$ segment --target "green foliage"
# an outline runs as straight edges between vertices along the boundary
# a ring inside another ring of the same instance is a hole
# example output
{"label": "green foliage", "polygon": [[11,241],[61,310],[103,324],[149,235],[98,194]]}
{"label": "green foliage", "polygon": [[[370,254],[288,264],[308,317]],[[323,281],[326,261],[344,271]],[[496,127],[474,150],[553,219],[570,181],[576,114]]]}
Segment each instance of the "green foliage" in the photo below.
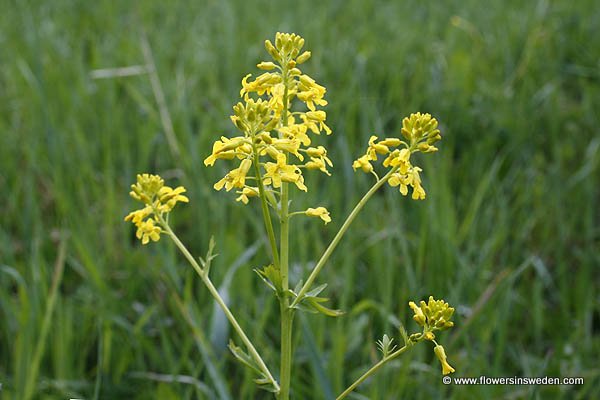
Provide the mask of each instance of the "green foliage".
{"label": "green foliage", "polygon": [[[306,177],[313,190],[295,206],[300,210],[327,198],[333,222],[325,226],[292,219],[291,282],[310,269],[345,215],[368,187],[370,177],[353,175],[351,165],[372,134],[400,133],[401,117],[419,109],[437,116],[445,141],[436,157],[423,159],[428,200],[418,204],[400,200],[392,188],[379,192],[354,223],[352,238],[338,247],[321,276],[333,305],[348,312],[338,319],[306,314],[296,352],[294,398],[321,399],[344,388],[377,358],[376,338],[412,323],[407,301],[439,293],[456,308],[453,330],[443,333],[445,348],[460,376],[584,376],[584,387],[442,386],[431,349],[416,349],[361,386],[358,392],[370,398],[599,398],[596,354],[600,353],[598,288],[599,242],[600,123],[599,10],[592,0],[573,2],[428,2],[362,1],[296,2],[275,7],[268,1],[143,2],[9,2],[0,15],[0,313],[0,399],[22,399],[32,388],[37,398],[224,398],[261,398],[250,369],[241,370],[227,350],[228,327],[203,286],[171,245],[140,249],[133,228],[121,220],[131,207],[127,188],[140,170],[178,178],[197,207],[182,207],[171,222],[196,254],[202,254],[213,231],[221,255],[212,261],[211,276],[240,315],[240,322],[262,349],[278,344],[277,309],[270,290],[256,280],[251,267],[267,258],[268,247],[246,253],[263,233],[259,210],[235,205],[211,188],[226,170],[202,166],[216,135],[230,132],[229,107],[239,98],[238,85],[249,64],[263,56],[262,40],[279,31],[294,31],[305,37],[308,48],[329,48],[330,54],[315,51],[305,69],[328,88],[328,123],[335,134],[325,139],[338,181],[319,176]],[[138,33],[146,29],[180,148],[179,157],[168,144],[147,75],[93,80],[90,71],[145,63]],[[66,251],[59,289],[52,292],[52,280],[59,270],[61,242]],[[36,380],[29,376],[37,347],[42,351]],[[41,335],[49,311],[50,329]]]}

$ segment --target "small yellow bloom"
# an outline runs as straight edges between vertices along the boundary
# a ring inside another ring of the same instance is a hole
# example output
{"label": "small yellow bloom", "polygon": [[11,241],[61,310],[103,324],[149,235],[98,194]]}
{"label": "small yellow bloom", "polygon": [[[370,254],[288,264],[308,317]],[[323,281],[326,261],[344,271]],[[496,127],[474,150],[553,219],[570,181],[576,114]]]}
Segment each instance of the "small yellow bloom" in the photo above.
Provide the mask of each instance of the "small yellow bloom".
{"label": "small yellow bloom", "polygon": [[306,103],[307,107],[312,111],[316,111],[315,105],[325,106],[329,103],[323,99],[326,92],[326,88],[316,83],[312,78],[307,75],[301,75],[299,80],[297,98],[302,101]]}
{"label": "small yellow bloom", "polygon": [[298,151],[300,148],[301,142],[297,139],[273,139],[272,146],[279,150],[290,153],[294,155],[302,162],[304,158]]}
{"label": "small yellow bloom", "polygon": [[384,144],[374,142],[377,140],[377,136],[371,136],[368,143],[368,147],[367,154],[371,160],[375,161],[376,159],[377,161],[377,154],[381,154],[384,155],[389,153],[390,151],[388,146]]}
{"label": "small yellow bloom", "polygon": [[301,118],[309,129],[316,134],[319,134],[323,129],[327,135],[332,133],[331,129],[325,124],[326,116],[325,111],[320,110],[318,111],[311,111],[301,114]]}
{"label": "small yellow bloom", "polygon": [[410,186],[413,188],[412,199],[417,200],[421,200],[425,199],[426,195],[425,191],[422,186],[419,173],[422,170],[418,167],[415,167],[408,164],[406,173],[397,172],[392,174],[388,181],[388,184],[393,187],[398,186],[402,195],[406,196],[408,193],[408,187]]}
{"label": "small yellow bloom", "polygon": [[143,245],[147,244],[151,240],[157,242],[160,238],[160,234],[162,231],[161,227],[156,226],[153,219],[149,219],[138,224],[137,223],[137,228],[136,237],[141,240]]}
{"label": "small yellow bloom", "polygon": [[288,126],[279,128],[279,132],[287,138],[291,138],[301,141],[302,145],[307,146],[311,144],[311,140],[307,134],[308,127],[304,124],[293,124]]}
{"label": "small yellow bloom", "polygon": [[251,197],[255,197],[259,195],[259,191],[258,188],[254,187],[244,187],[242,191],[240,191],[236,192],[241,195],[235,199],[237,200],[235,201],[240,201],[244,204],[248,204],[249,202],[249,198]]}
{"label": "small yellow bloom", "polygon": [[244,189],[246,176],[249,170],[252,165],[252,161],[249,159],[243,159],[238,168],[232,170],[223,178],[214,185],[215,190],[221,190],[224,186],[227,192],[234,188]]}
{"label": "small yellow bloom", "polygon": [[313,147],[306,149],[306,153],[311,157],[311,160],[304,165],[305,168],[310,169],[316,169],[320,170],[330,176],[331,175],[325,166],[327,165],[332,168],[333,164],[327,156],[327,150],[322,146],[318,146],[317,148]]}
{"label": "small yellow bloom", "polygon": [[252,74],[247,74],[242,80],[242,88],[240,91],[240,97],[249,100],[248,93],[252,92],[256,92],[260,96],[265,94],[270,95],[273,87],[281,82],[282,78],[280,73],[271,73],[267,72],[259,76],[252,82],[248,82],[248,78],[250,78]]}
{"label": "small yellow bloom", "polygon": [[286,162],[286,156],[283,154],[279,154],[277,158],[277,163],[267,162],[265,165],[266,172],[264,176],[264,183],[268,185],[272,184],[275,189],[281,187],[281,182],[290,182],[295,184],[300,190],[307,191],[307,188],[304,184],[304,179],[301,171],[296,165],[288,165]]}
{"label": "small yellow bloom", "polygon": [[370,164],[371,159],[368,154],[366,154],[353,162],[352,166],[355,171],[360,168],[364,171],[364,172],[369,173],[373,171],[373,167],[371,163]]}
{"label": "small yellow bloom", "polygon": [[319,207],[315,208],[309,208],[305,211],[305,215],[314,217],[318,217],[322,219],[325,223],[326,224],[330,222],[331,222],[330,214],[328,210],[324,207]]}
{"label": "small yellow bloom", "polygon": [[305,164],[304,167],[310,170],[319,170],[323,172],[329,176],[331,176],[331,174],[327,169],[325,164],[325,160],[322,158],[316,158],[312,157],[310,161]]}
{"label": "small yellow bloom", "polygon": [[218,159],[233,159],[236,153],[235,151],[247,141],[244,137],[235,137],[230,139],[223,136],[220,140],[216,141],[213,145],[213,150],[211,155],[204,160],[204,164],[207,166],[213,166],[215,161]]}
{"label": "small yellow bloom", "polygon": [[140,224],[144,219],[150,216],[153,212],[152,208],[151,206],[147,206],[142,209],[136,210],[130,213],[125,217],[125,221],[131,221],[136,225]]}
{"label": "small yellow bloom", "polygon": [[434,352],[440,362],[442,367],[442,371],[443,375],[447,375],[455,372],[455,370],[447,361],[447,357],[444,350],[443,346],[439,345],[438,345],[434,347]]}

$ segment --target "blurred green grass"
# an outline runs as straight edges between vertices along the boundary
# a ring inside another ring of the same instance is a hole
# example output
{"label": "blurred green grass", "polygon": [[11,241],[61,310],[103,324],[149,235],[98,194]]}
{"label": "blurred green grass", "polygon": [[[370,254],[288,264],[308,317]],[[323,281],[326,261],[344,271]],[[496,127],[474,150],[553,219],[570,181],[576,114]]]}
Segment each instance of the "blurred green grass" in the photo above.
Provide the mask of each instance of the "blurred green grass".
{"label": "blurred green grass", "polygon": [[[432,350],[421,346],[360,387],[358,399],[431,398],[600,398],[599,337],[600,196],[599,191],[600,9],[593,1],[480,2],[472,0],[439,2],[331,1],[327,2],[213,1],[167,4],[163,2],[61,2],[7,1],[0,16],[0,374],[1,399],[23,399],[30,390],[39,399],[87,398],[92,399],[266,398],[254,388],[251,375],[233,362],[225,347],[230,331],[191,269],[167,241],[141,248],[123,217],[134,205],[126,193],[137,172],[157,172],[189,188],[191,205],[178,209],[173,224],[197,256],[203,254],[211,234],[215,234],[219,253],[212,274],[258,347],[276,349],[279,342],[275,301],[253,273],[267,258],[258,206],[237,205],[229,194],[213,192],[211,184],[226,172],[225,164],[207,170],[202,163],[216,137],[234,132],[227,115],[238,98],[239,80],[266,56],[262,43],[277,31],[293,31],[303,36],[314,57],[304,70],[328,88],[328,121],[335,135],[322,138],[334,162],[333,177],[307,176],[309,195],[293,199],[296,207],[325,205],[335,220],[325,227],[314,221],[294,221],[292,280],[297,281],[310,267],[369,184],[369,177],[352,173],[351,160],[364,151],[368,136],[397,134],[403,116],[415,111],[430,112],[440,120],[444,138],[436,155],[422,158],[427,201],[416,203],[389,189],[375,196],[321,276],[334,305],[348,312],[337,320],[307,314],[296,320],[295,399],[321,399],[339,393],[377,358],[375,343],[385,332],[398,338],[398,322],[414,330],[406,302],[434,294],[457,306],[456,328],[439,336],[459,376],[584,376],[586,385],[568,387],[444,386]],[[148,34],[182,155],[171,156],[147,76],[91,80],[90,71],[143,63],[139,32]],[[59,282],[52,314],[48,314],[53,275]],[[267,364],[277,366],[277,351],[266,351]]]}

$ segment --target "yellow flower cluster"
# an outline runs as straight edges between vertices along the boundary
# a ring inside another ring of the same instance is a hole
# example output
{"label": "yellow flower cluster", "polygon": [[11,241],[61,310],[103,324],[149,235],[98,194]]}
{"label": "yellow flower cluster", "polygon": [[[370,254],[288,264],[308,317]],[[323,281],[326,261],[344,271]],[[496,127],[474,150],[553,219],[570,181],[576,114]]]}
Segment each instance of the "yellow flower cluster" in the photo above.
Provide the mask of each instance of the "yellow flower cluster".
{"label": "yellow flower cluster", "polygon": [[396,138],[389,138],[379,141],[377,136],[370,136],[367,150],[365,154],[353,162],[352,166],[354,170],[360,169],[367,173],[374,173],[374,168],[371,162],[378,160],[378,155],[387,156],[383,161],[383,166],[394,170],[387,182],[393,187],[399,186],[399,190],[405,197],[408,193],[408,186],[412,187],[412,199],[421,200],[425,198],[426,194],[421,184],[420,174],[421,168],[412,165],[410,161],[411,154],[417,152],[429,153],[439,150],[433,145],[441,139],[440,131],[437,129],[438,121],[429,114],[415,113],[403,119],[401,133],[406,141]]}
{"label": "yellow flower cluster", "polygon": [[448,363],[444,348],[435,342],[435,337],[434,330],[444,330],[451,327],[455,324],[450,320],[454,312],[454,308],[450,307],[444,300],[435,300],[431,295],[427,303],[421,300],[419,306],[412,301],[408,303],[414,313],[413,318],[419,325],[423,327],[423,338],[435,343],[434,352],[442,367],[443,376],[455,372],[455,369]]}
{"label": "yellow flower cluster", "polygon": [[[283,182],[292,183],[300,190],[307,191],[302,170],[318,170],[330,176],[327,168],[333,166],[324,146],[311,146],[313,139],[311,134],[333,133],[326,123],[326,112],[316,108],[328,105],[324,97],[327,90],[297,67],[311,57],[310,51],[301,52],[304,42],[303,38],[295,34],[277,33],[274,45],[270,40],[265,40],[265,48],[274,61],[263,61],[256,66],[265,72],[253,79],[251,73],[242,78],[241,101],[234,106],[231,121],[242,134],[231,138],[223,137],[214,143],[212,153],[204,161],[205,166],[213,166],[217,159],[239,160],[239,166],[231,170],[214,185],[215,190],[236,190],[239,196],[236,200],[247,204],[250,198],[260,195],[261,184],[269,192],[278,195]],[[295,100],[304,104],[304,111],[291,110]]]}
{"label": "yellow flower cluster", "polygon": [[160,235],[163,231],[160,225],[163,216],[171,211],[178,202],[189,202],[189,199],[182,194],[187,191],[184,187],[180,186],[174,189],[164,185],[164,181],[159,175],[142,174],[138,174],[136,184],[131,185],[132,190],[129,195],[142,203],[146,206],[130,213],[125,217],[125,221],[132,221],[137,227],[136,237],[141,240],[143,244],[147,244],[150,240],[157,241],[160,239]]}

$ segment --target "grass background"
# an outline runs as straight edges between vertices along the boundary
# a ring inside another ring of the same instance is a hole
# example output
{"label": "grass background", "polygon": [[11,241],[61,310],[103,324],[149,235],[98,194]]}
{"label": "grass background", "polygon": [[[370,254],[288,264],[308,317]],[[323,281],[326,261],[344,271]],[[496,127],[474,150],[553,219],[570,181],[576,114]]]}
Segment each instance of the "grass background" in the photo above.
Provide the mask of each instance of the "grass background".
{"label": "grass background", "polygon": [[[352,173],[351,161],[363,152],[370,134],[397,135],[403,116],[419,110],[438,117],[444,138],[437,154],[420,158],[428,200],[415,203],[389,188],[379,193],[364,210],[318,280],[330,284],[326,294],[348,314],[338,319],[303,314],[297,319],[293,390],[295,399],[330,399],[377,360],[375,342],[385,332],[397,338],[399,322],[416,331],[406,302],[433,294],[456,306],[455,328],[438,336],[459,376],[584,376],[584,386],[444,386],[432,350],[422,344],[361,386],[354,399],[600,398],[599,371],[600,159],[599,119],[600,93],[600,8],[593,0],[569,1],[299,1],[98,2],[61,1],[45,2],[4,0],[0,19],[0,399],[62,399],[72,397],[91,399],[233,399],[268,398],[254,387],[251,374],[234,363],[225,346],[231,331],[193,272],[168,240],[142,248],[123,216],[135,206],[126,193],[137,172],[155,172],[189,188],[191,205],[179,208],[173,217],[176,230],[197,256],[205,253],[210,235],[215,234],[219,254],[211,274],[259,349],[278,348],[277,303],[251,270],[264,264],[268,256],[258,205],[242,206],[230,194],[213,192],[211,185],[227,171],[224,162],[209,170],[201,164],[218,135],[234,133],[228,117],[237,98],[241,78],[267,55],[261,43],[279,30],[300,33],[314,56],[303,70],[328,88],[328,121],[335,135],[321,138],[335,164],[332,178],[307,173],[308,195],[294,197],[294,208],[325,204],[335,220],[324,228],[318,221],[295,220],[292,229],[292,282],[305,275],[370,183],[370,177]],[[146,30],[181,150],[180,157],[170,153],[147,75],[101,80],[90,79],[91,70],[144,63],[139,36]],[[277,350],[264,350],[267,363],[277,370]]]}

